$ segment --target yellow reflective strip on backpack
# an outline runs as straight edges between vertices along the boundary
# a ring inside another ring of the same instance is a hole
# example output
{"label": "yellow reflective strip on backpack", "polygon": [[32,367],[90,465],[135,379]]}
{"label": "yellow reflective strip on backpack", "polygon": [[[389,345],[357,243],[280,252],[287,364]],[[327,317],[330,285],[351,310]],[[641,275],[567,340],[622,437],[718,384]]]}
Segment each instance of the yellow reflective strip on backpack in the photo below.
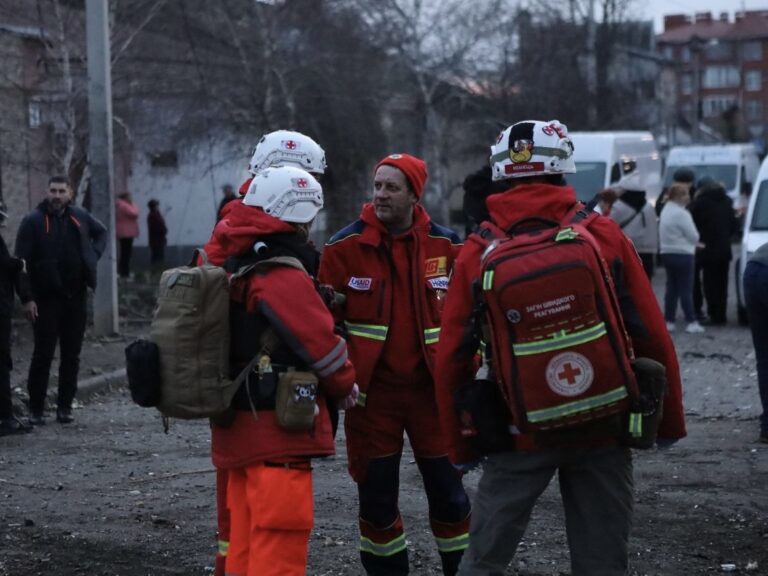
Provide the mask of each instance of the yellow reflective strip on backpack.
{"label": "yellow reflective strip on backpack", "polygon": [[545,353],[586,343],[597,339],[606,335],[607,331],[604,321],[585,330],[573,332],[565,334],[564,333],[558,334],[550,338],[533,342],[527,342],[512,345],[515,355],[520,356]]}
{"label": "yellow reflective strip on backpack", "polygon": [[632,437],[638,438],[642,436],[642,414],[634,412],[631,412],[629,418],[629,432]]}
{"label": "yellow reflective strip on backpack", "polygon": [[536,423],[543,422],[592,410],[613,404],[627,397],[628,395],[626,388],[622,386],[601,395],[572,402],[555,407],[531,411],[526,414],[528,421]]}
{"label": "yellow reflective strip on backpack", "polygon": [[406,543],[405,534],[402,534],[394,539],[384,544],[377,544],[368,538],[360,536],[360,551],[383,557],[391,556],[400,552],[406,549]]}
{"label": "yellow reflective strip on backpack", "polygon": [[440,327],[436,328],[424,329],[424,334],[425,344],[429,345],[431,344],[435,344],[439,342],[440,332]]}
{"label": "yellow reflective strip on backpack", "polygon": [[483,278],[483,287],[482,285],[483,290],[487,291],[492,289],[493,284],[494,270],[489,270],[484,273]]}
{"label": "yellow reflective strip on backpack", "polygon": [[349,322],[345,322],[348,334],[356,336],[385,342],[388,330],[388,326],[384,325],[380,325],[358,324]]}
{"label": "yellow reflective strip on backpack", "polygon": [[469,544],[469,533],[464,533],[458,536],[450,538],[445,538],[435,537],[436,544],[440,553],[447,553],[467,549]]}

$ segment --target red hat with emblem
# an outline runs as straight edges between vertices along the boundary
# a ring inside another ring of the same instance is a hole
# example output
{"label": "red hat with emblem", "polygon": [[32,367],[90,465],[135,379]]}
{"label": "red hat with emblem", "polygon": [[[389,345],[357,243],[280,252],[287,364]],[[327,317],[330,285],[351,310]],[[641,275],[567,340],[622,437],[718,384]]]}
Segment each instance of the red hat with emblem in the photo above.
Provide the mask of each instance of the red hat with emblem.
{"label": "red hat with emblem", "polygon": [[426,162],[414,156],[402,153],[403,154],[391,154],[380,161],[376,166],[374,170],[374,175],[380,166],[387,165],[392,166],[400,170],[405,175],[411,186],[411,187],[417,198],[421,198],[428,175]]}

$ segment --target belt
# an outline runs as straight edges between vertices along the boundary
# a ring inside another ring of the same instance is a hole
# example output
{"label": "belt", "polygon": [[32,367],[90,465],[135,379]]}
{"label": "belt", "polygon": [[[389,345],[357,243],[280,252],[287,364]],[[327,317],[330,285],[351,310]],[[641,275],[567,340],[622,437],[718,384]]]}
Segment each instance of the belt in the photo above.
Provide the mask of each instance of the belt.
{"label": "belt", "polygon": [[263,462],[264,467],[277,468],[281,468],[311,471],[312,469],[311,463],[307,461],[293,462],[278,462],[267,461]]}

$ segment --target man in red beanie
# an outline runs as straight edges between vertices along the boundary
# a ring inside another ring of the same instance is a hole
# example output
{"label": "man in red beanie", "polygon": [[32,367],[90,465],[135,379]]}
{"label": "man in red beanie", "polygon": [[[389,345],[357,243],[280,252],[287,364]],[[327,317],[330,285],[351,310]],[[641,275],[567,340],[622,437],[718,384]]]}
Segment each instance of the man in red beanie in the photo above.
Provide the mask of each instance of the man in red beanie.
{"label": "man in red beanie", "polygon": [[442,301],[448,286],[450,272],[461,243],[455,232],[434,223],[419,202],[427,179],[426,162],[408,154],[393,154],[380,161],[374,170],[373,202],[364,204],[360,218],[334,235],[326,245],[318,279],[346,296],[346,305],[335,314],[345,325],[351,358],[356,368],[360,393],[357,406],[346,412],[345,427],[350,473],[358,485],[361,560],[367,574],[408,575],[408,560],[403,522],[398,507],[399,472],[404,436],[406,431],[428,496],[430,522],[446,576],[455,574],[468,540],[470,505],[458,471],[448,462],[446,442],[439,428],[434,389],[433,369],[436,345],[439,339]]}

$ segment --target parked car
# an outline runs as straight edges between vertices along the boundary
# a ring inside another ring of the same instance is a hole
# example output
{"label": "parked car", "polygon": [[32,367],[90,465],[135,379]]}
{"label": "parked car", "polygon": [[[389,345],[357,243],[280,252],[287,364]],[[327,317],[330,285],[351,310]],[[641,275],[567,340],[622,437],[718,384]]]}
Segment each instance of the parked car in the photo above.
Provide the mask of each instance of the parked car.
{"label": "parked car", "polygon": [[747,261],[753,252],[760,246],[768,241],[768,156],[763,162],[759,170],[754,188],[750,196],[745,218],[740,253],[735,266],[736,276],[738,319],[741,324],[746,324],[748,320],[744,301],[742,280]]}

